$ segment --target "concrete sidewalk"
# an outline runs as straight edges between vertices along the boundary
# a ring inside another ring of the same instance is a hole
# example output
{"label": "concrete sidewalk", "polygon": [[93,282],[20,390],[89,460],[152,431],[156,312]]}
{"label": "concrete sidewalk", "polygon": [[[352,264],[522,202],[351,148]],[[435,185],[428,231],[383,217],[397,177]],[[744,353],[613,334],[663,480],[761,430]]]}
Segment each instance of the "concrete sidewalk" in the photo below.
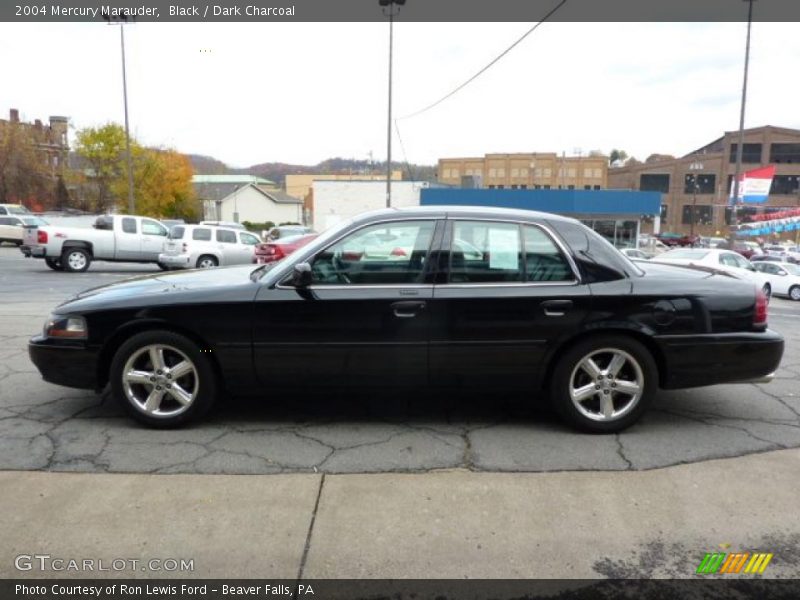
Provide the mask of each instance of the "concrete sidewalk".
{"label": "concrete sidewalk", "polygon": [[[800,514],[797,510],[800,450],[794,449],[646,471],[501,474],[456,470],[417,474],[312,475],[146,475],[33,472],[0,472],[0,510],[2,514],[0,577],[119,577],[282,578],[525,578],[692,577],[705,551],[759,551],[775,553],[766,576],[798,576],[800,560]],[[69,560],[101,559],[108,565],[114,559],[194,559],[194,572],[147,572],[124,570],[117,572],[17,571],[14,557],[38,554]]]}

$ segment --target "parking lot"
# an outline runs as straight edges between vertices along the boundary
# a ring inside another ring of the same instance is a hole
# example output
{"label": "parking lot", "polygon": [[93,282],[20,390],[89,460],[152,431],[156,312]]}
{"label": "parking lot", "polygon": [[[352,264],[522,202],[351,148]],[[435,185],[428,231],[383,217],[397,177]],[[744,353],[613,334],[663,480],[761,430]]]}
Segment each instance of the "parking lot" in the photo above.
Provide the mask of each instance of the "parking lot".
{"label": "parking lot", "polygon": [[770,326],[786,337],[786,352],[777,378],[770,384],[728,385],[659,394],[652,409],[639,424],[616,436],[597,436],[574,434],[532,398],[467,394],[456,389],[443,397],[344,393],[299,398],[288,390],[265,390],[261,400],[228,400],[199,425],[177,431],[152,431],[128,420],[110,398],[44,383],[26,355],[27,337],[39,330],[50,310],[73,292],[132,276],[159,272],[156,266],[95,263],[87,273],[73,274],[50,271],[41,260],[24,259],[15,247],[0,247],[0,360],[0,469],[87,472],[256,474],[304,472],[341,473],[418,472],[457,468],[486,472],[603,471],[642,470],[800,446],[800,304],[774,297],[770,306]]}

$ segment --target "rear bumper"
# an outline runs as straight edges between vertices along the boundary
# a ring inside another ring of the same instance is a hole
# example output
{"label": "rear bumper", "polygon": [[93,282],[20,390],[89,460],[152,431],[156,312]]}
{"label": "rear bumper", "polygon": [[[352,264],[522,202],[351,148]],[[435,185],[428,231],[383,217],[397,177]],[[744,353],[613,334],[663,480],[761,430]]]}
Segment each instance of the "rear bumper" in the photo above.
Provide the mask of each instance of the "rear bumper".
{"label": "rear bumper", "polygon": [[727,383],[765,383],[771,380],[780,363],[784,348],[783,336],[773,331],[767,330],[762,332],[681,336],[658,336],[653,338],[659,348],[664,359],[661,387],[668,389],[677,389]]}
{"label": "rear bumper", "polygon": [[31,246],[23,245],[19,248],[23,255],[27,257],[43,258],[46,257],[46,248],[43,246]]}
{"label": "rear bumper", "polygon": [[97,389],[97,363],[99,351],[88,348],[81,342],[75,342],[53,341],[38,335],[30,340],[28,348],[30,358],[40,372],[45,381],[59,385],[76,388],[87,389]]}
{"label": "rear bumper", "polygon": [[172,268],[192,268],[191,257],[189,254],[173,254],[161,253],[158,258],[158,262]]}

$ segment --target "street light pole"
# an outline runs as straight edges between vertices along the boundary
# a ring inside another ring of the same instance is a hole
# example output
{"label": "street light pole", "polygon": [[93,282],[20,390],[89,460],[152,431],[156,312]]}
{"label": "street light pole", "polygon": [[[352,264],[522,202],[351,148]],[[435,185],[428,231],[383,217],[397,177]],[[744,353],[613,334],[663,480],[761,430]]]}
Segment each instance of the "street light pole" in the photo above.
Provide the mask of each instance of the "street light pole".
{"label": "street light pole", "polygon": [[738,226],[738,217],[737,212],[739,197],[740,182],[739,181],[743,156],[744,128],[745,111],[747,90],[751,30],[753,7],[754,0],[743,0],[748,2],[748,16],[744,70],[740,114],[739,130],[736,157],[736,161],[733,188],[732,225],[734,229]]}
{"label": "street light pole", "polygon": [[126,19],[120,20],[114,20],[109,16],[104,16],[109,25],[120,25],[120,31],[121,54],[122,66],[123,94],[126,143],[126,151],[128,178],[128,210],[130,214],[135,214],[135,204],[132,161],[129,126],[127,90],[126,63],[124,31],[124,26],[128,23]]}
{"label": "street light pole", "polygon": [[[388,70],[388,100],[387,123],[387,155],[386,178],[386,208],[391,207],[391,181],[392,169],[391,165],[392,147],[392,94],[393,72],[393,23],[394,17],[400,12],[400,6],[404,5],[407,0],[379,0],[379,4],[382,8],[383,13],[389,17],[389,47]],[[396,12],[395,5],[397,6]]]}

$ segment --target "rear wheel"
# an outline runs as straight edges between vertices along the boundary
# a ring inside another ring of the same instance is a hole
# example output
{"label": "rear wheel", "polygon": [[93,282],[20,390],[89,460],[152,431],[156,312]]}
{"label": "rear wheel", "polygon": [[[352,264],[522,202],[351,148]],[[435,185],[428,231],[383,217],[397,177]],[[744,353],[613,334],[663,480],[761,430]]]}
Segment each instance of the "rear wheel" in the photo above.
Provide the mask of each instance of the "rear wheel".
{"label": "rear wheel", "polygon": [[49,258],[45,258],[45,264],[51,269],[57,271],[62,271],[64,270],[60,259]]}
{"label": "rear wheel", "polygon": [[137,420],[152,427],[161,428],[176,427],[201,416],[211,407],[217,392],[216,378],[208,357],[202,353],[192,341],[181,335],[166,331],[148,331],[133,336],[119,348],[111,364],[110,381],[114,395],[128,413]]}
{"label": "rear wheel", "polygon": [[202,255],[197,259],[196,267],[204,269],[213,268],[218,266],[218,261],[215,256],[207,255]]}
{"label": "rear wheel", "polygon": [[157,264],[159,268],[163,271],[169,271],[170,269],[170,267],[164,263],[158,262]]}
{"label": "rear wheel", "polygon": [[61,263],[65,271],[72,272],[85,272],[90,266],[92,258],[88,250],[76,247],[77,248],[68,248],[63,251],[61,259]]}
{"label": "rear wheel", "polygon": [[566,351],[556,366],[551,382],[551,399],[556,409],[565,420],[581,430],[597,433],[611,433],[623,430],[638,420],[646,409],[657,387],[657,368],[651,354],[642,344],[631,338],[614,335],[602,335],[582,341]]}
{"label": "rear wheel", "polygon": [[796,301],[800,301],[800,286],[796,285],[790,288],[789,292],[789,296],[792,300]]}

